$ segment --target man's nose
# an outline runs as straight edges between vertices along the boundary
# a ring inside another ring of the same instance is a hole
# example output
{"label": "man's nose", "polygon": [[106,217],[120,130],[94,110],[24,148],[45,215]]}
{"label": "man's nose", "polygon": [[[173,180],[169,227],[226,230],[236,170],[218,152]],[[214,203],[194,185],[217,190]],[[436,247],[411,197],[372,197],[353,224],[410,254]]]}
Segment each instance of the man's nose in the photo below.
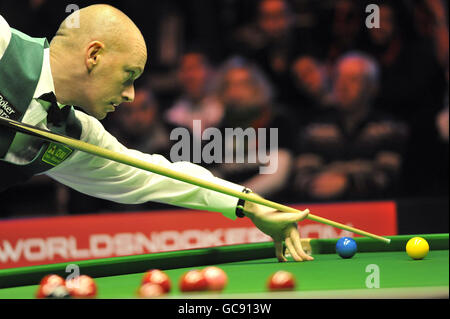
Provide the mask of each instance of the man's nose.
{"label": "man's nose", "polygon": [[124,100],[124,102],[133,102],[135,97],[134,85],[129,85],[122,93],[122,97]]}

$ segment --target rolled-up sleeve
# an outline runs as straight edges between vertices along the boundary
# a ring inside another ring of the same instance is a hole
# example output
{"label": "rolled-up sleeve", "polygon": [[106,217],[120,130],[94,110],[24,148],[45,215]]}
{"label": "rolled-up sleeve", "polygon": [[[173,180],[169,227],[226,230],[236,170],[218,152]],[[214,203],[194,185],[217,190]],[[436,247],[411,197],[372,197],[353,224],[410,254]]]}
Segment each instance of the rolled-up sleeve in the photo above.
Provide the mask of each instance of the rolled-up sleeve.
{"label": "rolled-up sleeve", "polygon": [[[151,201],[160,202],[186,208],[197,209],[218,212],[231,219],[236,219],[235,210],[238,199],[234,197],[206,189],[170,178],[86,153],[75,150],[68,159],[54,168],[46,172],[48,176],[76,190],[89,195],[121,203],[133,204]],[[201,166],[186,162],[171,162],[159,154],[147,154],[127,148],[103,128],[102,124],[98,120],[77,110],[76,115],[82,124],[82,131],[81,140],[110,150],[124,154],[200,178],[237,190],[241,191],[244,187],[213,176],[211,172]]]}

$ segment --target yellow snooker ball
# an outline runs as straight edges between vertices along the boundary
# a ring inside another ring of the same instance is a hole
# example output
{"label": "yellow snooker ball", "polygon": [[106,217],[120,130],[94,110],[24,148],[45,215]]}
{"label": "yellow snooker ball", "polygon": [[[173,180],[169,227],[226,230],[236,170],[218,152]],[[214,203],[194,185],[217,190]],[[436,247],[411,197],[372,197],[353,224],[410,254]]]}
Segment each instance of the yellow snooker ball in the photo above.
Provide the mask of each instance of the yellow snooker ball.
{"label": "yellow snooker ball", "polygon": [[417,260],[418,259],[422,259],[428,254],[429,250],[429,245],[427,241],[424,238],[420,237],[413,237],[407,242],[406,249],[407,254],[412,258]]}

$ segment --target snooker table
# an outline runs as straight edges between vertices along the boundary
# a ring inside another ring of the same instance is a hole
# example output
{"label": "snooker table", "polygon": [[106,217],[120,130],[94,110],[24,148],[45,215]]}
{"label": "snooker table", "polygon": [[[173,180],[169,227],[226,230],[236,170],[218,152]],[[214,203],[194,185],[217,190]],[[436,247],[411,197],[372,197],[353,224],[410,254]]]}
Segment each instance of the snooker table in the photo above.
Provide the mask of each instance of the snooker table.
{"label": "snooker table", "polygon": [[[41,278],[50,273],[59,274],[65,278],[70,274],[65,272],[67,264],[77,264],[81,274],[89,275],[95,279],[98,287],[98,298],[114,299],[119,298],[138,298],[136,294],[145,270],[157,268],[165,271],[171,279],[172,287],[171,292],[161,298],[242,299],[292,299],[303,298],[312,299],[381,298],[449,298],[449,256],[448,252],[449,238],[448,234],[429,234],[427,235],[410,235],[388,236],[392,242],[388,244],[369,238],[355,237],[359,250],[352,259],[343,259],[335,253],[335,245],[338,239],[303,239],[302,243],[305,250],[313,255],[316,260],[308,262],[295,262],[288,256],[288,262],[279,263],[274,255],[273,243],[269,242],[218,247],[119,257],[71,262],[0,270],[0,299],[33,299]],[[228,284],[222,292],[181,293],[178,287],[179,278],[188,270],[201,268],[209,265],[220,266],[228,274]],[[278,269],[292,272],[296,279],[296,289],[292,291],[269,292],[266,287],[267,278]],[[412,260],[405,251],[406,241],[415,236],[420,236],[426,239],[430,246],[430,252],[423,260]]]}

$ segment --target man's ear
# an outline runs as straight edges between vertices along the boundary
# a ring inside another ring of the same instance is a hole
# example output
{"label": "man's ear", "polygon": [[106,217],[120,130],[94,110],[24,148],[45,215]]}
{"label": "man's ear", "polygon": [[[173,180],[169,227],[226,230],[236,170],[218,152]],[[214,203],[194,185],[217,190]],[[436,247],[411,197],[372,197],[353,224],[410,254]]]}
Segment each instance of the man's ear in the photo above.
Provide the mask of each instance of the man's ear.
{"label": "man's ear", "polygon": [[88,45],[86,49],[85,60],[85,64],[89,73],[90,73],[99,62],[102,54],[103,54],[104,45],[102,42],[98,41],[93,41],[88,44]]}

